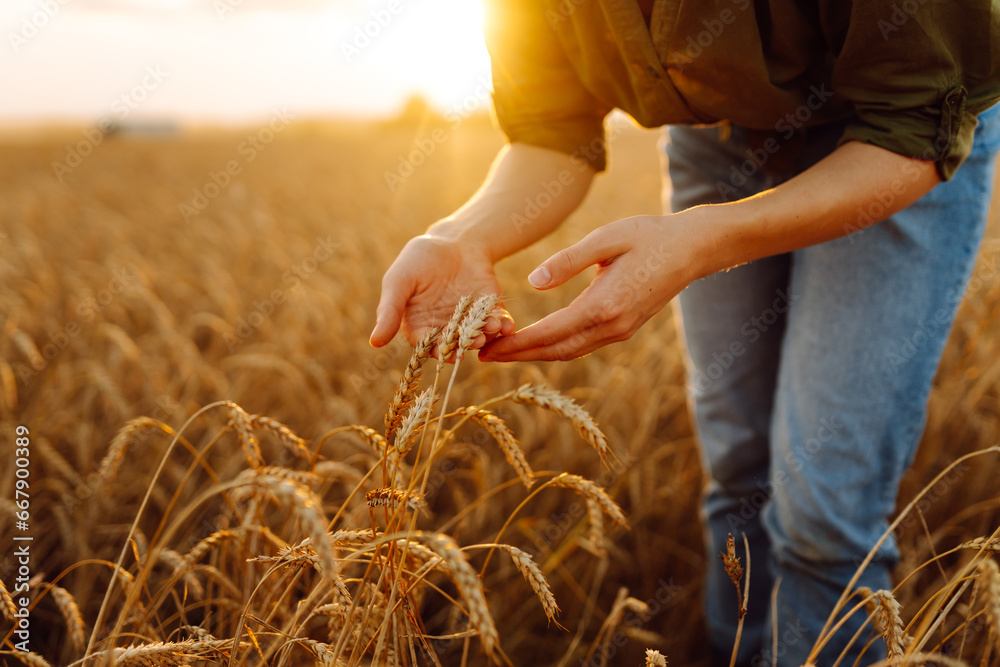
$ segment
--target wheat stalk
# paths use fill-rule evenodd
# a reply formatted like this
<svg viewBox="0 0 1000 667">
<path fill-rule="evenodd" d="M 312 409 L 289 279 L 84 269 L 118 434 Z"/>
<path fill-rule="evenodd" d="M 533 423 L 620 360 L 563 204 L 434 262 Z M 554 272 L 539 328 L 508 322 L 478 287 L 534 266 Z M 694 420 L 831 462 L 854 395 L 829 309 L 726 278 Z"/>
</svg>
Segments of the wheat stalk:
<svg viewBox="0 0 1000 667">
<path fill-rule="evenodd" d="M 621 526 L 628 526 L 623 510 L 610 498 L 607 493 L 593 482 L 577 475 L 563 473 L 547 481 L 547 485 L 569 488 L 584 496 L 590 527 L 590 533 L 589 538 L 597 554 L 602 556 L 606 555 L 605 543 L 606 543 L 603 515 L 606 514 Z"/>
<path fill-rule="evenodd" d="M 468 415 L 470 419 L 487 430 L 497 443 L 508 462 L 515 471 L 526 488 L 530 489 L 534 483 L 534 474 L 517 439 L 507 427 L 503 420 L 492 412 L 473 406 L 459 410 L 461 414 Z"/>
<path fill-rule="evenodd" d="M 873 621 L 873 623 L 887 645 L 887 655 L 890 660 L 903 657 L 904 651 L 904 626 L 900 615 L 901 607 L 890 591 L 882 590 L 873 592 L 869 589 L 863 587 L 858 590 L 864 595 L 870 595 L 866 602 L 866 608 Z"/>
<path fill-rule="evenodd" d="M 506 546 L 505 549 L 509 554 L 515 566 L 530 586 L 539 600 L 548 619 L 554 621 L 560 610 L 547 580 L 539 567 L 535 562 L 530 554 L 512 546 Z"/>
<path fill-rule="evenodd" d="M 33 652 L 29 652 L 17 650 L 0 650 L 0 655 L 4 655 L 13 657 L 17 659 L 23 664 L 29 667 L 53 667 L 43 657 Z"/>
<path fill-rule="evenodd" d="M 0 611 L 7 620 L 14 621 L 16 618 L 17 609 L 11 596 L 8 590 L 0 578 Z"/>
<path fill-rule="evenodd" d="M 306 441 L 294 433 L 289 427 L 274 419 L 257 414 L 249 416 L 251 427 L 272 433 L 287 450 L 296 457 L 310 462 L 312 458 L 311 452 L 306 445 Z"/>
<path fill-rule="evenodd" d="M 496 307 L 500 297 L 496 294 L 488 294 L 477 299 L 469 309 L 459 328 L 459 334 L 457 359 L 461 360 L 466 352 L 471 346 L 477 337 L 481 334 L 487 318 Z"/>
<path fill-rule="evenodd" d="M 589 414 L 573 400 L 554 390 L 530 385 L 524 385 L 506 395 L 512 400 L 519 403 L 532 405 L 549 410 L 569 419 L 582 437 L 597 451 L 603 463 L 609 467 L 618 460 L 608 445 L 606 437 Z"/>
<path fill-rule="evenodd" d="M 393 443 L 394 455 L 401 458 L 409 452 L 417 437 L 425 426 L 429 418 L 432 407 L 437 398 L 433 388 L 429 388 L 420 394 L 412 403 L 401 423 Z"/>
<path fill-rule="evenodd" d="M 996 552 L 1000 552 L 1000 537 L 994 538 L 979 537 L 963 543 L 958 546 L 959 549 L 970 549 L 991 551 Z"/>
<path fill-rule="evenodd" d="M 226 541 L 237 538 L 238 534 L 231 530 L 221 529 L 200 540 L 197 544 L 188 551 L 184 558 L 185 562 L 185 567 L 191 567 L 196 563 L 211 549 Z"/>
<path fill-rule="evenodd" d="M 59 586 L 52 584 L 49 591 L 67 626 L 68 638 L 75 652 L 81 653 L 85 650 L 86 638 L 83 617 L 75 599 L 70 592 Z"/>
<path fill-rule="evenodd" d="M 394 508 L 402 505 L 411 510 L 416 511 L 426 507 L 426 503 L 422 497 L 416 492 L 393 488 L 382 487 L 370 490 L 366 495 L 366 502 L 370 508 L 379 507 L 383 507 Z"/>
<path fill-rule="evenodd" d="M 488 655 L 492 654 L 499 641 L 498 634 L 486 602 L 482 586 L 477 575 L 455 543 L 449 536 L 438 533 L 418 533 L 419 537 L 424 540 L 429 548 L 442 558 L 447 571 L 455 583 L 461 597 L 467 605 L 470 624 L 478 633 L 484 649 Z"/>
<path fill-rule="evenodd" d="M 390 440 L 402 421 L 405 411 L 410 407 L 420 383 L 424 363 L 430 358 L 435 340 L 440 332 L 440 328 L 434 328 L 426 333 L 415 347 L 384 418 L 386 440 Z"/>
<path fill-rule="evenodd" d="M 456 306 L 451 318 L 441 334 L 438 343 L 438 363 L 442 364 L 453 355 L 458 344 L 460 332 L 460 327 L 466 313 L 469 309 L 473 299 L 471 295 L 467 295 L 460 298 Z"/>
<path fill-rule="evenodd" d="M 650 649 L 646 649 L 646 667 L 667 667 L 668 664 L 666 658 L 658 651 Z"/>
<path fill-rule="evenodd" d="M 98 474 L 101 483 L 107 483 L 113 480 L 117 474 L 129 446 L 141 432 L 152 429 L 157 428 L 159 424 L 156 420 L 146 417 L 139 417 L 129 421 L 116 435 L 109 446 L 108 451 L 99 465 Z"/>
<path fill-rule="evenodd" d="M 252 468 L 259 468 L 264 466 L 264 462 L 259 445 L 254 435 L 252 422 L 250 416 L 239 405 L 227 400 L 226 405 L 229 418 L 229 424 L 237 433 L 242 446 L 245 457 Z"/>
<path fill-rule="evenodd" d="M 977 583 L 983 592 L 985 607 L 988 612 L 988 618 L 996 637 L 1000 641 L 1000 570 L 994 561 L 988 558 L 977 565 Z"/>
</svg>

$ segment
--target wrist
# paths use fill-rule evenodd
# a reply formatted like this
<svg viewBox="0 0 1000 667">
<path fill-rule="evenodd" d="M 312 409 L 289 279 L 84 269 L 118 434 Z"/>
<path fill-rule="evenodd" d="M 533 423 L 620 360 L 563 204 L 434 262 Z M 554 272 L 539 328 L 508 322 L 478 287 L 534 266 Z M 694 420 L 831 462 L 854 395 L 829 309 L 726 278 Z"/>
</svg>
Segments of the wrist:
<svg viewBox="0 0 1000 667">
<path fill-rule="evenodd" d="M 751 206 L 746 199 L 737 202 L 696 206 L 677 215 L 688 215 L 686 223 L 690 231 L 693 254 L 690 264 L 690 269 L 696 280 L 759 258 L 760 243 L 751 232 L 759 227 L 752 220 L 759 212 L 756 206 Z"/>
<path fill-rule="evenodd" d="M 446 218 L 433 224 L 427 229 L 426 236 L 449 242 L 461 248 L 463 252 L 471 252 L 486 258 L 491 264 L 495 264 L 500 258 L 495 256 L 491 247 L 476 231 L 471 224 L 461 222 L 452 218 Z"/>
</svg>

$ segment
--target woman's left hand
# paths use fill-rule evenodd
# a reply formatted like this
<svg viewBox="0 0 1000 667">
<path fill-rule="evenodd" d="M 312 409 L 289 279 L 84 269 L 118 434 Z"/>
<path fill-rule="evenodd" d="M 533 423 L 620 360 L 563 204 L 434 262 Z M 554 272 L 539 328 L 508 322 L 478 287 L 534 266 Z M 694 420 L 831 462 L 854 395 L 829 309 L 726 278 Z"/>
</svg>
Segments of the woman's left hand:
<svg viewBox="0 0 1000 667">
<path fill-rule="evenodd" d="M 486 346 L 480 353 L 480 359 L 486 361 L 527 361 L 568 360 L 585 355 L 605 345 L 628 339 L 692 280 L 703 276 L 696 260 L 701 255 L 698 242 L 702 237 L 690 223 L 693 209 L 669 216 L 637 216 L 612 222 L 594 231 L 577 243 L 551 256 L 530 274 L 529 281 L 535 288 L 544 290 L 559 286 L 591 265 L 598 265 L 596 276 L 589 286 L 568 306 L 513 334 L 499 338 Z"/>
</svg>

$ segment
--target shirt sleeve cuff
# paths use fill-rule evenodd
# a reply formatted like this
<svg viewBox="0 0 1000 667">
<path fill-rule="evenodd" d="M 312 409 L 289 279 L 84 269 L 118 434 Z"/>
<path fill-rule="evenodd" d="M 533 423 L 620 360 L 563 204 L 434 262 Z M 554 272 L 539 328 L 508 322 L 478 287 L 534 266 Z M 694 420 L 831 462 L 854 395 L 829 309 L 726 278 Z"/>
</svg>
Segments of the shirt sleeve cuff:
<svg viewBox="0 0 1000 667">
<path fill-rule="evenodd" d="M 939 109 L 887 110 L 872 107 L 858 108 L 858 120 L 848 125 L 839 143 L 858 141 L 878 146 L 907 157 L 935 162 L 939 176 L 944 181 L 950 180 L 971 152 L 974 132 L 977 124 L 977 114 L 966 108 L 967 90 L 959 85 L 946 94 Z"/>
<path fill-rule="evenodd" d="M 602 117 L 596 116 L 577 117 L 561 119 L 557 121 L 520 123 L 499 112 L 497 118 L 500 128 L 511 143 L 518 142 L 555 150 L 571 156 L 574 160 L 588 165 L 598 172 L 603 171 L 607 168 L 607 158 Z"/>
</svg>

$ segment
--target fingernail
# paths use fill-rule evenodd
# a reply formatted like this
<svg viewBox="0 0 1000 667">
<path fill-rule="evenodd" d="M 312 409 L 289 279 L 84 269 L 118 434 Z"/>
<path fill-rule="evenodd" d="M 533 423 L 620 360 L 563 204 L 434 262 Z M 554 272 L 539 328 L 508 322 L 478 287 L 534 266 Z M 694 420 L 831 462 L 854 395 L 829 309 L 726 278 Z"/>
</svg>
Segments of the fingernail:
<svg viewBox="0 0 1000 667">
<path fill-rule="evenodd" d="M 528 277 L 529 283 L 534 287 L 538 288 L 543 287 L 551 281 L 551 275 L 548 269 L 543 265 L 535 269 Z"/>
</svg>

